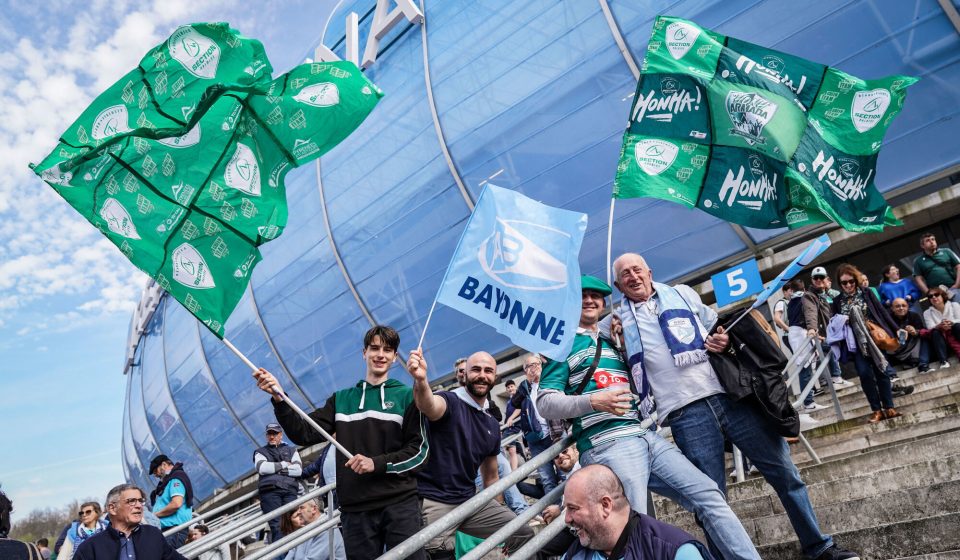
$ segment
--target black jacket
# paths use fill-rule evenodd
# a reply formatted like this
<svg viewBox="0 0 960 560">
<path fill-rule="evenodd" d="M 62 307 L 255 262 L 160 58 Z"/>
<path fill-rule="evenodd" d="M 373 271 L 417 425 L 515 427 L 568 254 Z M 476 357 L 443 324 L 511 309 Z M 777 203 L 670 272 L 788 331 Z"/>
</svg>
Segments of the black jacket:
<svg viewBox="0 0 960 560">
<path fill-rule="evenodd" d="M 758 407 L 778 434 L 785 437 L 796 437 L 800 431 L 799 416 L 791 404 L 789 392 L 782 376 L 787 360 L 777 344 L 759 323 L 754 311 L 750 313 L 731 330 L 726 329 L 730 339 L 730 346 L 722 353 L 709 353 L 710 362 L 726 393 L 730 398 L 737 401 L 746 400 L 745 404 Z M 717 325 L 728 325 L 736 316 L 727 315 L 717 320 Z"/>
<path fill-rule="evenodd" d="M 132 533 L 131 537 L 136 555 L 136 560 L 187 560 L 180 554 L 167 542 L 158 528 L 148 525 L 140 525 Z M 79 545 L 74 555 L 74 560 L 117 560 L 119 555 L 121 543 L 119 534 L 112 526 L 105 530 L 87 539 Z"/>
</svg>

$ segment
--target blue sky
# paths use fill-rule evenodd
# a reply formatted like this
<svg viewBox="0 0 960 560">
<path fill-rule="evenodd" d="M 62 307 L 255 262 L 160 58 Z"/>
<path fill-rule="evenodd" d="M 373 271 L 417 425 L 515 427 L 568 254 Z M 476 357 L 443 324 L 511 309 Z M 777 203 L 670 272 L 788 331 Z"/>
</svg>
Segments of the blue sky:
<svg viewBox="0 0 960 560">
<path fill-rule="evenodd" d="M 15 503 L 14 521 L 36 508 L 59 507 L 75 499 L 93 497 L 101 500 L 111 486 L 123 481 L 120 446 L 125 383 L 122 368 L 129 319 L 146 279 L 111 244 L 27 169 L 52 149 L 59 135 L 96 95 L 134 66 L 148 49 L 165 39 L 178 25 L 202 21 L 226 21 L 246 35 L 262 40 L 277 74 L 299 63 L 318 38 L 337 0 L 274 0 L 250 2 L 227 0 L 159 0 L 152 2 L 113 0 L 24 2 L 3 0 L 0 4 L 0 358 L 4 366 L 0 378 L 0 485 Z"/>
</svg>

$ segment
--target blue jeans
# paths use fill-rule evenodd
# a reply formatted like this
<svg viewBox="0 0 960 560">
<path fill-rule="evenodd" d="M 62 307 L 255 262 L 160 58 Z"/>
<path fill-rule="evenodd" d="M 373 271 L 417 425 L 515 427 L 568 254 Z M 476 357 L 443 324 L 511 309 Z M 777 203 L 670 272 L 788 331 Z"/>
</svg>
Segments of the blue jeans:
<svg viewBox="0 0 960 560">
<path fill-rule="evenodd" d="M 842 378 L 842 372 L 838 360 L 831 350 L 830 345 L 823 341 L 821 343 L 821 348 L 824 354 L 830 362 L 829 368 L 831 377 L 837 379 Z"/>
<path fill-rule="evenodd" d="M 893 408 L 892 383 L 887 372 L 881 370 L 868 358 L 864 356 L 858 351 L 853 351 L 854 364 L 861 381 L 861 387 L 868 400 L 872 411 L 877 411 L 888 408 Z"/>
<path fill-rule="evenodd" d="M 804 368 L 800 371 L 799 378 L 800 390 L 802 391 L 810 381 L 815 367 L 819 367 L 817 363 Z M 808 393 L 803 402 L 804 405 L 809 405 L 814 403 L 814 390 L 812 387 L 809 393 Z M 821 376 L 821 385 L 832 382 L 826 377 L 826 371 L 825 369 Z"/>
<path fill-rule="evenodd" d="M 284 505 L 297 499 L 297 493 L 296 489 L 292 489 L 272 488 L 259 491 L 260 505 L 262 513 L 268 513 Z M 270 542 L 276 542 L 281 539 L 283 535 L 280 530 L 280 526 L 281 516 L 276 516 L 269 520 L 268 524 L 270 528 L 271 537 Z"/>
<path fill-rule="evenodd" d="M 833 545 L 832 537 L 821 533 L 806 487 L 792 461 L 786 440 L 771 429 L 759 409 L 750 403 L 736 403 L 724 395 L 715 395 L 694 402 L 670 413 L 668 419 L 676 443 L 690 461 L 706 474 L 725 492 L 724 440 L 729 439 L 753 464 L 776 491 L 801 544 L 803 553 L 807 556 L 815 558 Z"/>
<path fill-rule="evenodd" d="M 686 459 L 678 448 L 650 430 L 644 435 L 618 439 L 593 448 L 582 454 L 580 460 L 581 465 L 604 464 L 617 474 L 623 484 L 626 496 L 633 509 L 646 514 L 646 497 L 648 488 L 678 503 L 687 510 L 696 514 L 703 523 L 705 531 L 717 544 L 724 559 L 745 558 L 758 559 L 759 555 L 742 525 L 730 508 L 718 486 Z"/>
<path fill-rule="evenodd" d="M 518 515 L 529 507 L 515 484 L 504 490 L 503 495 L 505 504 L 514 514 Z M 508 460 L 504 455 L 502 451 L 497 457 L 498 465 L 498 475 L 502 479 L 512 471 Z M 478 488 L 483 488 L 483 483 L 482 476 L 478 473 L 475 484 Z"/>
<path fill-rule="evenodd" d="M 545 493 L 548 493 L 558 486 L 560 480 L 552 460 L 538 467 L 538 471 L 543 488 Z M 536 441 L 531 441 L 527 440 L 528 446 L 532 457 L 535 457 L 553 445 L 554 443 L 550 437 L 546 437 Z"/>
</svg>

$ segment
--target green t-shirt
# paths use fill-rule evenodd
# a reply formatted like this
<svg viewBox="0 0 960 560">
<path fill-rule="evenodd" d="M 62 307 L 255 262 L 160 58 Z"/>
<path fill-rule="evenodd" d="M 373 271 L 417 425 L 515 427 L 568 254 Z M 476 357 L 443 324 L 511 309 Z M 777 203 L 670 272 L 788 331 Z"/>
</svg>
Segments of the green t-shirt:
<svg viewBox="0 0 960 560">
<path fill-rule="evenodd" d="M 949 249 L 939 248 L 929 257 L 925 252 L 915 259 L 913 272 L 914 276 L 921 276 L 929 289 L 943 285 L 949 287 L 953 285 L 956 279 L 955 267 L 960 261 L 955 253 Z"/>
<path fill-rule="evenodd" d="M 646 431 L 641 425 L 637 415 L 636 401 L 632 413 L 624 416 L 618 416 L 608 413 L 595 411 L 575 419 L 573 423 L 573 435 L 576 440 L 578 450 L 581 454 L 598 445 L 625 437 L 641 435 Z M 596 351 L 596 343 L 590 335 L 577 333 L 570 355 L 563 361 L 549 361 L 545 363 L 540 382 L 540 389 L 563 391 L 567 396 L 574 393 L 593 361 Z M 612 383 L 627 383 L 629 372 L 618 351 L 613 348 L 609 341 L 601 338 L 603 344 L 600 361 L 592 378 L 587 384 L 582 394 L 589 394 L 604 390 Z"/>
</svg>

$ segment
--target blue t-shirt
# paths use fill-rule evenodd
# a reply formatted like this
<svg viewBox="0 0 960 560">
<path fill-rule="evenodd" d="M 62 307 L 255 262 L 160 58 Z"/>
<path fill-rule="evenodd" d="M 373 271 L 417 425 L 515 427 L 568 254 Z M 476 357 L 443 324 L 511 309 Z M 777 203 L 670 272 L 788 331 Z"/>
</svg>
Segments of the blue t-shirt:
<svg viewBox="0 0 960 560">
<path fill-rule="evenodd" d="M 438 420 L 429 422 L 430 457 L 424 469 L 417 474 L 419 493 L 424 498 L 447 504 L 461 504 L 476 494 L 475 478 L 481 463 L 488 457 L 500 454 L 500 436 L 499 423 L 490 414 L 486 408 L 481 409 L 467 393 L 464 387 L 451 391 L 442 391 L 435 394 L 445 400 L 447 405 L 444 415 Z"/>
<path fill-rule="evenodd" d="M 186 491 L 182 481 L 176 478 L 172 478 L 166 485 L 163 492 L 157 499 L 153 507 L 153 513 L 159 512 L 171 502 L 174 496 L 181 496 L 183 499 L 183 504 L 178 508 L 174 514 L 166 517 L 160 518 L 162 527 L 172 527 L 186 522 L 192 520 L 192 509 L 186 503 Z"/>
</svg>

